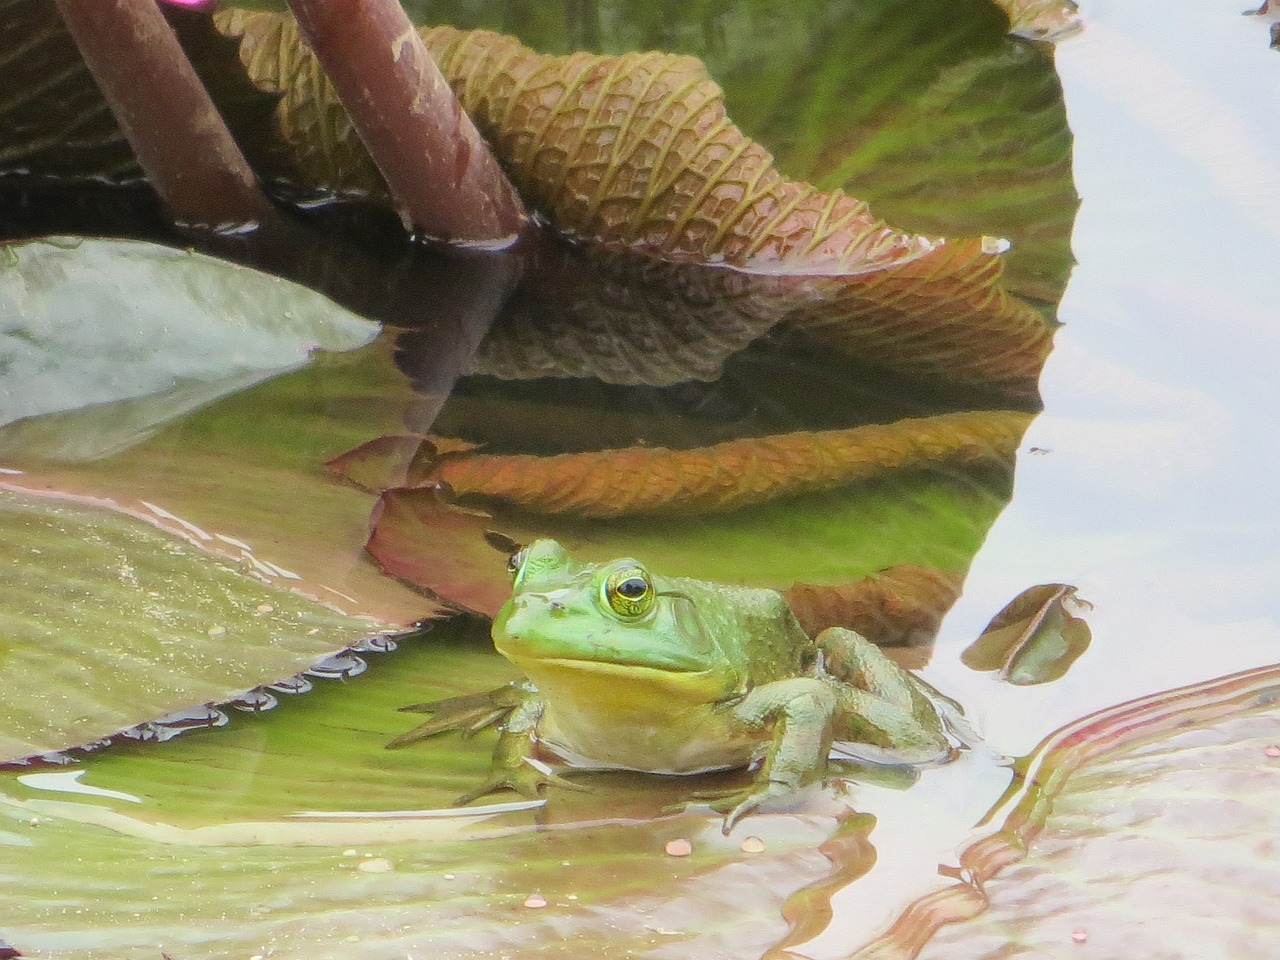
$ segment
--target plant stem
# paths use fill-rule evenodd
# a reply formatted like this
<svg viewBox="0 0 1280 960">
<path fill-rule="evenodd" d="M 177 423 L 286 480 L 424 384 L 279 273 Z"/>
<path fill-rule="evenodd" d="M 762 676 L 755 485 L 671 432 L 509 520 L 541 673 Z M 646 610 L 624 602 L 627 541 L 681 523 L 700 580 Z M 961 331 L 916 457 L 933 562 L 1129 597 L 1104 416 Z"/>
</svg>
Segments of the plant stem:
<svg viewBox="0 0 1280 960">
<path fill-rule="evenodd" d="M 149 179 L 178 225 L 223 229 L 259 224 L 273 217 L 275 210 L 259 188 L 254 175 L 181 48 L 155 0 L 56 0 L 57 9 Z"/>
<path fill-rule="evenodd" d="M 302 34 L 316 54 L 365 145 L 385 179 L 409 228 L 424 237 L 470 245 L 500 247 L 515 242 L 527 221 L 521 201 L 483 139 L 459 103 L 397 0 L 288 0 Z"/>
</svg>

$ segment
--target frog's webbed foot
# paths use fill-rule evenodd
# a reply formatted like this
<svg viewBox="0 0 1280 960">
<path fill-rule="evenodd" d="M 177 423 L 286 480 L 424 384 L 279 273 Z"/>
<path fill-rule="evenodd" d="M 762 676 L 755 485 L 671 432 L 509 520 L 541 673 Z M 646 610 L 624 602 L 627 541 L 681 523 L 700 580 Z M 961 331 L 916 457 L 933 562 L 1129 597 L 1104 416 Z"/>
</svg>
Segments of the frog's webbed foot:
<svg viewBox="0 0 1280 960">
<path fill-rule="evenodd" d="M 562 777 L 541 761 L 525 756 L 511 764 L 494 767 L 485 781 L 478 787 L 460 796 L 453 802 L 453 806 L 464 806 L 486 795 L 509 788 L 528 800 L 537 800 L 542 798 L 543 791 L 548 785 L 576 791 L 589 792 L 591 788 Z"/>
<path fill-rule="evenodd" d="M 487 727 L 501 724 L 518 707 L 536 692 L 529 683 L 515 682 L 493 690 L 401 707 L 400 711 L 432 714 L 429 719 L 407 732 L 396 737 L 386 745 L 388 749 L 396 749 L 439 734 L 457 730 L 465 736 L 470 736 Z"/>
<path fill-rule="evenodd" d="M 797 792 L 797 784 L 772 780 L 757 780 L 746 787 L 696 792 L 691 795 L 693 801 L 705 803 L 715 812 L 723 815 L 722 833 L 727 836 L 738 822 L 767 802 L 792 796 Z"/>
</svg>

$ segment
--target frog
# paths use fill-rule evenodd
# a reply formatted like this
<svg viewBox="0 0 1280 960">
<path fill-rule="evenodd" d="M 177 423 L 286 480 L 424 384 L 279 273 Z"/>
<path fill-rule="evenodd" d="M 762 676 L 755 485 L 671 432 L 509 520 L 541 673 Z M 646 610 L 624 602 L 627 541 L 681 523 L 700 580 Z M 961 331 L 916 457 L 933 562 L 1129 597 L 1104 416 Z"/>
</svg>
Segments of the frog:
<svg viewBox="0 0 1280 960">
<path fill-rule="evenodd" d="M 778 590 L 657 575 L 636 559 L 625 557 L 602 563 L 578 561 L 555 539 L 538 539 L 511 556 L 512 593 L 492 621 L 492 643 L 525 677 L 496 689 L 401 708 L 432 716 L 387 745 L 395 748 L 448 731 L 471 733 L 494 725 L 499 732 L 488 779 L 455 801 L 460 806 L 505 788 L 531 799 L 542 799 L 546 787 L 584 788 L 538 758 L 550 754 L 572 768 L 625 770 L 668 775 L 690 775 L 746 767 L 756 771 L 747 786 L 705 795 L 722 819 L 724 834 L 761 806 L 777 804 L 827 776 L 833 750 L 873 762 L 924 766 L 944 762 L 956 754 L 956 744 L 948 718 L 960 708 L 853 630 L 832 626 L 810 639 Z"/>
</svg>

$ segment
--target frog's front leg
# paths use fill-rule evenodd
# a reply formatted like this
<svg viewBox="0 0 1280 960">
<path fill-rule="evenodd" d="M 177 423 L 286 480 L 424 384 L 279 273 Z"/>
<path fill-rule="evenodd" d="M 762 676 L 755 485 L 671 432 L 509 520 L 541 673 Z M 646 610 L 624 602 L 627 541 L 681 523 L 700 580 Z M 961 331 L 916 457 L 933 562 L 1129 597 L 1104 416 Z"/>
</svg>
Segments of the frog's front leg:
<svg viewBox="0 0 1280 960">
<path fill-rule="evenodd" d="M 897 664 L 875 645 L 852 630 L 836 627 L 822 632 L 815 641 L 822 653 L 824 670 L 838 681 L 835 692 L 839 702 L 835 739 L 869 745 L 883 752 L 883 758 L 903 763 L 930 763 L 950 757 L 953 748 L 946 734 L 945 716 L 959 712 L 957 706 Z"/>
<path fill-rule="evenodd" d="M 455 807 L 465 805 L 483 796 L 501 789 L 511 789 L 528 799 L 540 799 L 542 790 L 547 784 L 578 790 L 589 789 L 561 777 L 534 756 L 537 740 L 537 726 L 546 704 L 537 695 L 530 695 L 513 709 L 501 726 L 488 777 L 479 787 L 457 798 L 454 802 Z"/>
<path fill-rule="evenodd" d="M 731 707 L 733 718 L 749 730 L 772 730 L 772 738 L 761 769 L 751 784 L 744 790 L 733 793 L 712 804 L 714 810 L 725 814 L 722 830 L 727 835 L 738 821 L 767 800 L 792 794 L 825 775 L 832 738 L 832 722 L 838 708 L 835 684 L 817 678 L 800 677 L 771 682 L 753 689 Z"/>
</svg>

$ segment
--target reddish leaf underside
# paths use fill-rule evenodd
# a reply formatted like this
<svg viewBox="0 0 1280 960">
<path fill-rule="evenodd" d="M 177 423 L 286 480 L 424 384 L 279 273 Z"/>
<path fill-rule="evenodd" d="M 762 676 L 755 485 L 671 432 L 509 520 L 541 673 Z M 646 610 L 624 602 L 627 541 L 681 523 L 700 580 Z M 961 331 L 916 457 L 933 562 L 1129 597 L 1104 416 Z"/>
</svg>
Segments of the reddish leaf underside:
<svg viewBox="0 0 1280 960">
<path fill-rule="evenodd" d="M 483 495 L 535 512 L 606 518 L 635 514 L 696 514 L 737 509 L 782 497 L 827 490 L 894 469 L 925 464 L 1008 463 L 1031 417 L 1021 412 L 985 412 L 949 414 L 832 431 L 795 433 L 736 440 L 691 450 L 640 447 L 551 456 L 478 454 L 442 457 L 417 477 L 416 483 L 445 483 L 458 495 Z"/>
</svg>

